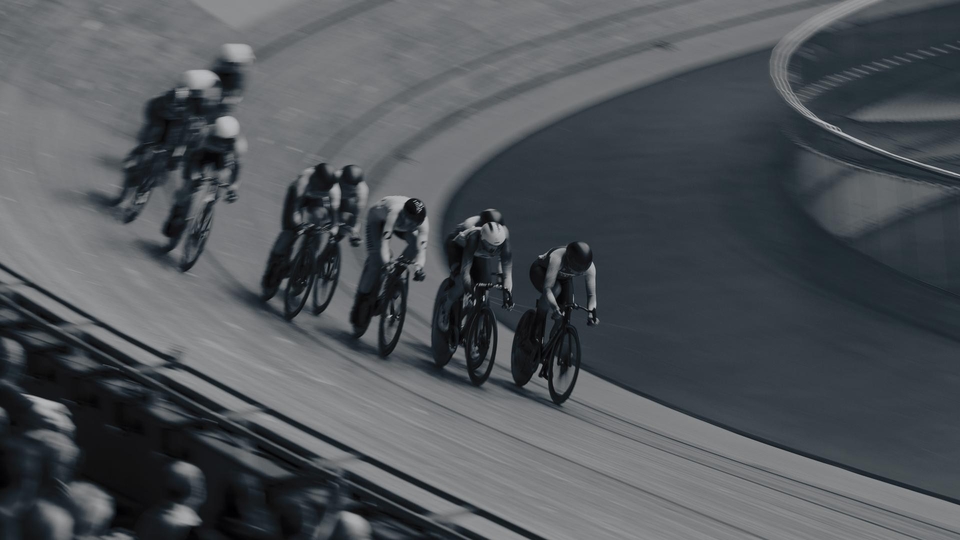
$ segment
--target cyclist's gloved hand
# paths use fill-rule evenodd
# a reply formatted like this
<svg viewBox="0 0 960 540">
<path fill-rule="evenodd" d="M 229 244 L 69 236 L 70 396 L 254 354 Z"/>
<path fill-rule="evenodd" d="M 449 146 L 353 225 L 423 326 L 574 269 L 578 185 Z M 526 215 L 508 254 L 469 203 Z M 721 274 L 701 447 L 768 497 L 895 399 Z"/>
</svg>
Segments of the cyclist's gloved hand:
<svg viewBox="0 0 960 540">
<path fill-rule="evenodd" d="M 414 281 L 416 281 L 420 282 L 424 281 L 426 276 L 424 270 L 418 268 L 415 272 L 414 277 Z"/>
<path fill-rule="evenodd" d="M 504 290 L 503 297 L 503 308 L 510 310 L 514 307 L 514 303 L 511 291 Z"/>
<path fill-rule="evenodd" d="M 232 188 L 228 188 L 226 199 L 227 202 L 230 203 L 236 202 L 238 198 L 238 194 L 236 189 Z"/>
<path fill-rule="evenodd" d="M 563 317 L 563 312 L 558 308 L 553 310 L 551 315 L 553 319 L 558 320 L 562 319 Z"/>
<path fill-rule="evenodd" d="M 599 319 L 597 316 L 597 310 L 595 309 L 589 312 L 588 322 L 588 326 L 595 326 L 599 324 Z"/>
</svg>

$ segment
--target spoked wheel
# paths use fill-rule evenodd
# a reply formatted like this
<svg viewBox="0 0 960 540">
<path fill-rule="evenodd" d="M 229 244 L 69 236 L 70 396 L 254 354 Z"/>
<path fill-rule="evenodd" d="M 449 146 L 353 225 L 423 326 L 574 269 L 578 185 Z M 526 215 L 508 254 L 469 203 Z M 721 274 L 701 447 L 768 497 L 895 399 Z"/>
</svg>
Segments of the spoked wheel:
<svg viewBox="0 0 960 540">
<path fill-rule="evenodd" d="M 448 277 L 441 284 L 438 290 L 434 305 L 431 329 L 431 345 L 435 364 L 438 368 L 442 368 L 449 362 L 456 350 L 458 345 L 454 337 L 455 333 L 454 324 L 454 317 L 449 317 L 450 322 L 447 332 L 440 331 L 438 326 L 441 304 L 446 297 L 448 292 L 454 286 L 454 281 Z M 455 305 L 460 302 L 454 302 Z"/>
<path fill-rule="evenodd" d="M 566 401 L 571 394 L 579 374 L 581 356 L 580 341 L 575 328 L 568 326 L 563 331 L 550 355 L 548 371 L 548 385 L 551 398 L 558 405 Z"/>
<path fill-rule="evenodd" d="M 527 384 L 537 369 L 537 353 L 535 345 L 530 338 L 536 320 L 536 310 L 531 309 L 525 312 L 518 323 L 513 342 L 511 354 L 511 370 L 514 381 L 517 386 L 522 387 Z"/>
<path fill-rule="evenodd" d="M 379 353 L 381 357 L 386 357 L 393 351 L 398 343 L 402 330 L 406 314 L 407 289 L 405 281 L 398 279 L 387 288 L 383 301 L 378 337 Z"/>
<path fill-rule="evenodd" d="M 483 384 L 491 374 L 495 361 L 498 336 L 497 322 L 493 310 L 488 306 L 484 306 L 470 326 L 466 336 L 465 345 L 467 368 L 470 379 L 473 384 L 479 386 Z"/>
<path fill-rule="evenodd" d="M 284 300 L 284 316 L 287 320 L 291 320 L 298 315 L 305 305 L 316 280 L 315 262 L 313 258 L 313 251 L 309 244 L 310 240 L 305 238 L 292 264 L 285 291 Z"/>
<path fill-rule="evenodd" d="M 180 268 L 184 272 L 189 271 L 195 264 L 202 253 L 212 227 L 214 204 L 212 201 L 206 204 L 200 214 L 194 218 L 192 222 L 187 229 Z"/>
<path fill-rule="evenodd" d="M 340 272 L 340 250 L 338 244 L 333 244 L 332 252 L 323 262 L 317 272 L 318 276 L 315 286 L 313 288 L 313 302 L 312 311 L 313 315 L 319 315 L 327 308 L 332 300 L 334 294 L 338 283 Z"/>
</svg>

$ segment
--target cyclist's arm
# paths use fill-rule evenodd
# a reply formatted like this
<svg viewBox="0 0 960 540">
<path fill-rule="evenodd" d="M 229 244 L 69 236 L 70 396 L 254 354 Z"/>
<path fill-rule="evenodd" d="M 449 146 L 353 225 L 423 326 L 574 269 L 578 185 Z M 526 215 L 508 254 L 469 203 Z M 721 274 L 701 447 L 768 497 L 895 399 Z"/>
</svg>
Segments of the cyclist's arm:
<svg viewBox="0 0 960 540">
<path fill-rule="evenodd" d="M 234 190 L 238 190 L 241 182 L 239 178 L 241 166 L 240 163 L 241 157 L 247 152 L 247 142 L 244 136 L 240 136 L 237 140 L 232 155 L 231 177 L 230 184 Z"/>
<path fill-rule="evenodd" d="M 356 212 L 357 220 L 358 225 L 360 220 L 359 218 L 363 213 L 365 211 L 368 200 L 369 193 L 369 189 L 365 181 L 359 183 L 357 187 L 357 210 Z"/>
<path fill-rule="evenodd" d="M 421 225 L 417 229 L 417 254 L 414 262 L 418 270 L 423 270 L 425 267 L 427 251 L 427 241 L 429 234 L 429 219 L 427 216 Z"/>
<path fill-rule="evenodd" d="M 390 261 L 390 253 L 389 242 L 393 235 L 393 228 L 399 215 L 401 210 L 399 208 L 389 212 L 384 222 L 383 230 L 380 248 L 381 261 Z"/>
<path fill-rule="evenodd" d="M 510 243 L 509 232 L 501 248 L 500 259 L 503 275 L 503 285 L 505 290 L 509 292 L 512 291 L 513 284 L 512 275 L 512 252 Z"/>
<path fill-rule="evenodd" d="M 334 185 L 330 191 L 330 219 L 333 226 L 331 231 L 334 235 L 337 232 L 339 223 L 339 213 L 342 197 L 342 193 L 339 185 Z"/>
<path fill-rule="evenodd" d="M 597 272 L 595 264 L 591 264 L 585 275 L 587 296 L 588 300 L 587 305 L 587 309 L 591 311 L 596 310 L 597 306 L 596 281 Z"/>
<path fill-rule="evenodd" d="M 463 241 L 464 247 L 461 260 L 460 269 L 460 274 L 463 280 L 468 283 L 471 281 L 471 274 L 470 274 L 475 258 L 475 254 L 479 246 L 479 235 L 473 235 L 472 237 L 466 238 Z"/>
<path fill-rule="evenodd" d="M 561 311 L 553 291 L 562 262 L 562 255 L 555 251 L 549 259 L 547 268 L 545 274 L 543 289 L 543 296 L 547 303 L 551 307 L 556 311 Z"/>
</svg>

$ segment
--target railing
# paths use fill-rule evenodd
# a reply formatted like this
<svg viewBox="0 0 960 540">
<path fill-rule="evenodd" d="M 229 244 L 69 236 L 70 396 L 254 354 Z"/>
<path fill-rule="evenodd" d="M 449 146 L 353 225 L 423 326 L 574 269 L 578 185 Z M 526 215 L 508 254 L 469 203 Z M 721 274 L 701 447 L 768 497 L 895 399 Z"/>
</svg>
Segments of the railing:
<svg viewBox="0 0 960 540">
<path fill-rule="evenodd" d="M 960 57 L 960 31 L 955 29 L 955 18 L 939 16 L 937 10 L 955 10 L 957 1 L 903 0 L 848 0 L 815 16 L 784 37 L 771 54 L 770 72 L 775 88 L 794 114 L 785 130 L 798 149 L 788 187 L 805 211 L 822 227 L 856 249 L 901 272 L 948 291 L 960 293 L 960 263 L 952 254 L 960 250 L 960 205 L 955 204 L 960 190 L 960 172 L 932 164 L 921 152 L 907 157 L 896 149 L 895 141 L 869 141 L 849 133 L 823 117 L 841 117 L 845 114 L 830 107 L 857 101 L 858 92 L 882 77 L 896 76 L 896 69 L 936 59 Z"/>
<path fill-rule="evenodd" d="M 0 333 L 17 336 L 28 343 L 39 335 L 48 336 L 40 348 L 78 353 L 102 365 L 85 377 L 100 378 L 116 377 L 137 383 L 175 404 L 197 419 L 189 425 L 221 431 L 231 439 L 241 441 L 257 455 L 269 457 L 307 484 L 323 485 L 336 478 L 347 487 L 361 505 L 418 531 L 417 537 L 476 539 L 490 537 L 476 530 L 492 531 L 498 536 L 537 539 L 541 537 L 398 470 L 376 459 L 297 422 L 184 364 L 175 356 L 158 351 L 122 333 L 53 294 L 7 266 L 0 264 L 0 269 L 14 279 L 0 277 Z M 170 374 L 180 372 L 205 385 L 210 385 L 247 405 L 243 411 L 234 411 L 191 387 L 190 382 Z M 363 463 L 393 478 L 391 485 L 407 484 L 406 493 L 398 493 L 351 469 L 345 461 Z M 262 423 L 248 423 L 245 418 L 255 414 L 266 415 L 302 434 L 294 441 L 263 427 Z M 316 446 L 329 448 L 341 455 L 334 461 L 309 449 L 311 439 L 316 440 Z M 143 356 L 121 351 L 105 339 L 104 333 L 114 336 Z M 487 524 L 458 525 L 467 514 L 478 517 Z M 437 500 L 445 509 L 437 514 L 437 504 Z"/>
</svg>

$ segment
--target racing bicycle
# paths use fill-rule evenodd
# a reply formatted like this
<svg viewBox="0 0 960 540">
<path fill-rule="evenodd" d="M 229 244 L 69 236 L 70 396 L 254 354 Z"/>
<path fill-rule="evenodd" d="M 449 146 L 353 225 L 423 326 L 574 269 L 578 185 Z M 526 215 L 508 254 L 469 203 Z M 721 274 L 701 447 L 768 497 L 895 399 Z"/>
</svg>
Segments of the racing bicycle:
<svg viewBox="0 0 960 540">
<path fill-rule="evenodd" d="M 199 206 L 194 214 L 187 218 L 186 226 L 181 226 L 178 234 L 171 237 L 166 249 L 170 251 L 174 249 L 185 234 L 184 246 L 179 267 L 182 272 L 187 272 L 194 266 L 203 251 L 212 227 L 215 206 L 221 197 L 221 190 L 230 186 L 228 182 L 222 182 L 217 174 L 209 174 L 202 177 L 199 183 L 203 192 L 203 186 L 206 187 Z"/>
<path fill-rule="evenodd" d="M 495 362 L 498 338 L 497 321 L 493 310 L 489 305 L 489 291 L 493 289 L 503 290 L 503 274 L 497 273 L 493 275 L 495 282 L 474 284 L 472 292 L 463 295 L 454 301 L 450 309 L 448 331 L 440 331 L 438 323 L 441 313 L 441 305 L 455 281 L 449 277 L 442 282 L 439 288 L 434 306 L 431 339 L 434 358 L 437 367 L 442 368 L 449 362 L 459 345 L 464 345 L 468 374 L 472 383 L 477 386 L 481 385 L 489 378 Z M 508 309 L 506 297 L 503 308 Z"/>
<path fill-rule="evenodd" d="M 353 337 L 358 338 L 364 334 L 372 318 L 379 315 L 380 319 L 378 337 L 378 351 L 381 357 L 386 357 L 393 351 L 399 341 L 406 315 L 406 309 L 409 281 L 409 273 L 407 268 L 412 262 L 401 258 L 387 264 L 381 271 L 377 294 L 373 300 L 366 301 L 364 305 L 359 306 L 358 314 L 358 324 L 354 326 Z"/>
<path fill-rule="evenodd" d="M 561 306 L 562 317 L 554 325 L 547 343 L 543 345 L 534 334 L 538 309 L 532 309 L 525 312 L 518 323 L 513 342 L 511 358 L 511 369 L 514 381 L 520 387 L 524 386 L 532 377 L 538 366 L 542 367 L 539 376 L 547 378 L 549 391 L 552 401 L 559 405 L 566 401 L 571 394 L 578 377 L 581 359 L 580 339 L 576 328 L 570 321 L 572 313 L 577 310 L 590 311 L 574 303 L 567 303 Z"/>
<path fill-rule="evenodd" d="M 318 280 L 326 282 L 329 263 L 329 257 L 321 264 L 319 260 L 320 254 L 320 241 L 322 234 L 331 231 L 332 225 L 328 223 L 320 226 L 313 223 L 308 223 L 301 226 L 298 230 L 298 235 L 303 237 L 300 248 L 295 255 L 291 264 L 284 296 L 284 316 L 287 320 L 291 320 L 297 316 L 306 304 L 308 298 L 313 294 L 315 315 L 324 309 L 317 311 L 318 294 L 317 296 Z M 336 259 L 336 274 L 333 279 L 339 278 L 339 257 Z M 329 302 L 329 297 L 323 305 L 323 309 Z"/>
</svg>

